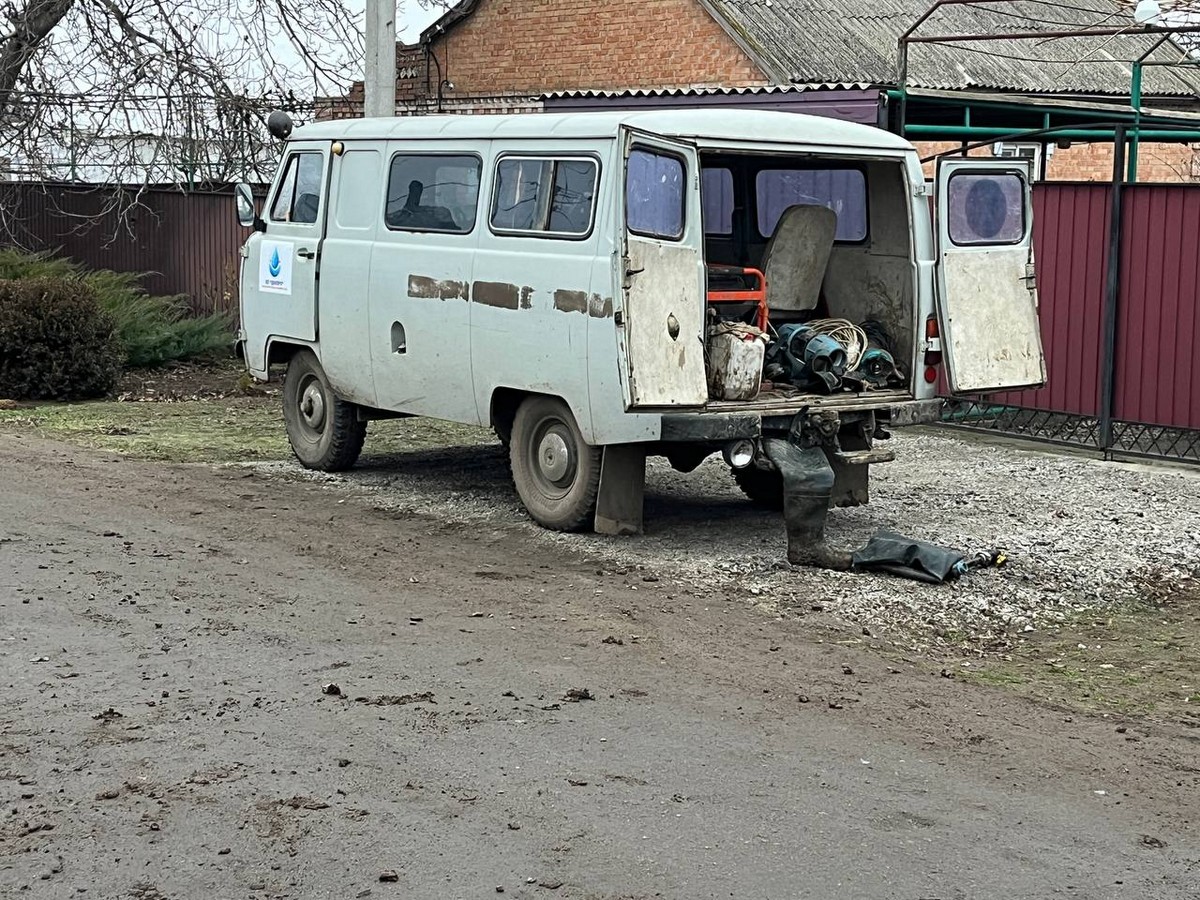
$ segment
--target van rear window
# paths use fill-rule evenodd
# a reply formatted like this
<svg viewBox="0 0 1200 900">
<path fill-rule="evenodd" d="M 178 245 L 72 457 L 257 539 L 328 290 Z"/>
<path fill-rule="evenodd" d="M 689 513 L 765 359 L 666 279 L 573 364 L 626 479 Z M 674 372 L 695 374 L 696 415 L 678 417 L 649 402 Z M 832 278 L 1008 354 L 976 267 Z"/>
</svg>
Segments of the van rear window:
<svg viewBox="0 0 1200 900">
<path fill-rule="evenodd" d="M 491 225 L 497 232 L 524 232 L 546 237 L 581 237 L 591 233 L 598 168 L 597 163 L 589 158 L 509 157 L 501 158 L 497 166 L 496 184 L 491 215 Z"/>
<path fill-rule="evenodd" d="M 626 207 L 627 227 L 633 233 L 654 238 L 677 240 L 683 237 L 685 218 L 685 162 L 675 156 L 639 148 L 631 151 L 628 159 L 626 179 Z"/>
<path fill-rule="evenodd" d="M 961 173 L 952 175 L 948 183 L 949 235 L 954 244 L 961 246 L 1014 244 L 1022 242 L 1027 229 L 1025 218 L 1025 184 L 1021 176 L 1011 173 Z"/>
<path fill-rule="evenodd" d="M 428 231 L 467 234 L 475 228 L 479 195 L 481 163 L 478 157 L 470 155 L 401 155 L 394 156 L 390 167 L 385 220 L 389 229 L 408 231 Z"/>
</svg>

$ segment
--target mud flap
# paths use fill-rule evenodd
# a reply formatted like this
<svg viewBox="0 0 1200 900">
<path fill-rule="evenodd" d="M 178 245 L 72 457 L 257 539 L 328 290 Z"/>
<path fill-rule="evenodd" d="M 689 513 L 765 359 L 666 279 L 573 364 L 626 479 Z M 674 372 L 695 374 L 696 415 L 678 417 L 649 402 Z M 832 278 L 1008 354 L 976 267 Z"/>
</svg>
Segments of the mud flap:
<svg viewBox="0 0 1200 900">
<path fill-rule="evenodd" d="M 595 533 L 617 536 L 639 534 L 643 531 L 643 517 L 646 453 L 645 446 L 634 444 L 606 446 L 603 451 L 600 480 L 597 498 L 594 526 Z"/>
<path fill-rule="evenodd" d="M 832 549 L 825 543 L 824 526 L 831 504 L 835 480 L 835 474 L 821 446 L 803 448 L 786 439 L 768 438 L 763 441 L 766 455 L 781 473 L 784 493 L 784 514 L 788 540 L 788 561 L 793 564 L 848 571 L 851 564 L 850 554 Z"/>
</svg>

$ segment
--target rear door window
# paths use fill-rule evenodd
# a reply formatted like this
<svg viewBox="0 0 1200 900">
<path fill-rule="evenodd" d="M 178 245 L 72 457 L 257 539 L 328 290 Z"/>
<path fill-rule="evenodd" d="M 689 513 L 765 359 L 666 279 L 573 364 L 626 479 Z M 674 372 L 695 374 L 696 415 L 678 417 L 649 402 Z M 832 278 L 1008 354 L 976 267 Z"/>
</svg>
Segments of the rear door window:
<svg viewBox="0 0 1200 900">
<path fill-rule="evenodd" d="M 683 237 L 685 218 L 685 165 L 683 160 L 675 156 L 635 147 L 631 152 L 627 164 L 626 187 L 626 208 L 627 226 L 631 232 L 644 236 L 668 240 L 679 240 Z"/>
<path fill-rule="evenodd" d="M 837 214 L 836 241 L 850 243 L 862 242 L 868 237 L 867 188 L 864 173 L 858 169 L 780 169 L 761 170 L 756 177 L 756 193 L 758 228 L 763 237 L 770 238 L 785 210 L 796 205 L 818 205 L 830 208 Z"/>
<path fill-rule="evenodd" d="M 949 218 L 948 231 L 951 241 L 958 246 L 1016 244 L 1023 240 L 1026 232 L 1025 188 L 1022 178 L 1016 173 L 960 173 L 952 175 L 947 185 Z"/>
</svg>

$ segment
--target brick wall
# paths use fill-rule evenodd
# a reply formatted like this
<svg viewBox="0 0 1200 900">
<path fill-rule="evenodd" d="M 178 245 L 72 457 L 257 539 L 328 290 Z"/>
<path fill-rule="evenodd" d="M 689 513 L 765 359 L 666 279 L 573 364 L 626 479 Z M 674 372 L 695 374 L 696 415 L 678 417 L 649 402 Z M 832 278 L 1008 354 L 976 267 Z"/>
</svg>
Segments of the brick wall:
<svg viewBox="0 0 1200 900">
<path fill-rule="evenodd" d="M 769 83 L 761 71 L 696 0 L 482 0 L 473 14 L 432 43 L 444 77 L 455 85 L 444 96 L 521 94 L 578 89 L 615 89 L 693 85 L 749 86 Z M 426 71 L 423 51 L 399 48 L 398 65 L 401 74 L 415 73 L 398 82 L 398 99 L 406 103 L 425 94 Z M 437 67 L 429 66 L 430 91 L 437 91 Z"/>
<path fill-rule="evenodd" d="M 1200 160 L 1197 156 L 1200 145 L 1144 143 L 1139 148 L 1138 182 L 1175 182 L 1200 180 Z M 1054 181 L 1112 181 L 1113 148 L 1111 144 L 1093 143 L 1089 144 L 1074 144 L 1067 148 L 1055 148 L 1048 165 L 1047 178 Z M 935 153 L 955 150 L 960 145 L 952 142 L 920 142 L 915 145 L 923 158 Z M 991 156 L 990 146 L 971 150 L 970 156 Z M 932 177 L 933 163 L 925 163 L 926 175 Z"/>
</svg>

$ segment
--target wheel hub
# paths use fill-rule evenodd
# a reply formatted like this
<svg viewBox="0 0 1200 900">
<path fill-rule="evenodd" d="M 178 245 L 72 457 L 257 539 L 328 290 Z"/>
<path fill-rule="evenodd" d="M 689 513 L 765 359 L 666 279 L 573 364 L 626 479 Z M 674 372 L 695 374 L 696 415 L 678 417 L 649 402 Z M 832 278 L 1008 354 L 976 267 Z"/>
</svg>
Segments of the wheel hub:
<svg viewBox="0 0 1200 900">
<path fill-rule="evenodd" d="M 543 436 L 538 449 L 538 459 L 539 467 L 544 477 L 553 482 L 560 483 L 569 475 L 573 468 L 573 461 L 569 444 L 560 434 L 552 431 Z"/>
<path fill-rule="evenodd" d="M 315 431 L 321 431 L 324 425 L 325 417 L 325 397 L 319 385 L 315 382 L 308 385 L 302 392 L 299 405 L 302 418 L 307 426 Z"/>
</svg>

